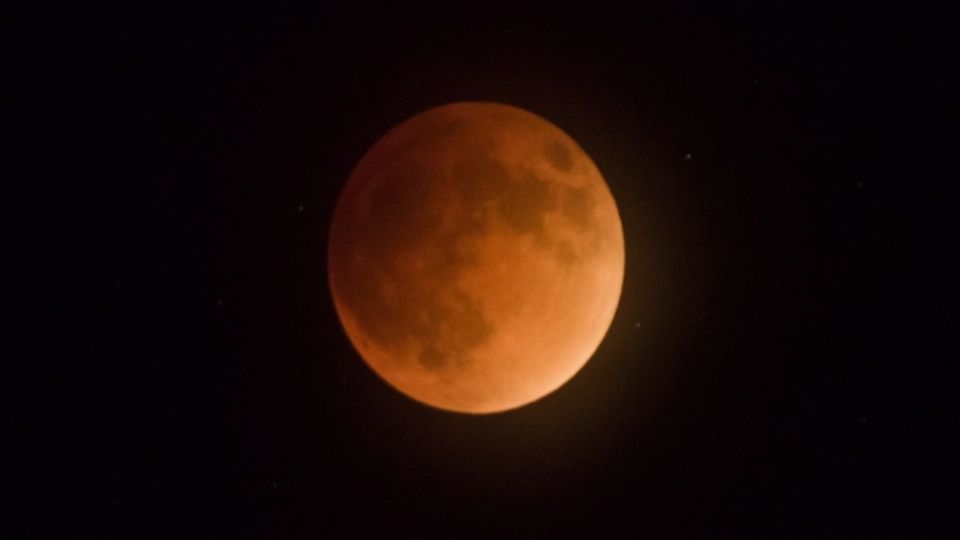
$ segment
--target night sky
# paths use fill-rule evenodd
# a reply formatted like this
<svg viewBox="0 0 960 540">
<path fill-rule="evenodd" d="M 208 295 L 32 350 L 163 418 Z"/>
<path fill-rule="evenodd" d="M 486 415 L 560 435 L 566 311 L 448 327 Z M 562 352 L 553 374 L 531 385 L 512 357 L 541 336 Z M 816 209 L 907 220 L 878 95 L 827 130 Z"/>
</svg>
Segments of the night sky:
<svg viewBox="0 0 960 540">
<path fill-rule="evenodd" d="M 946 14 L 916 7 L 855 9 L 596 10 L 588 3 L 569 10 L 367 8 L 257 11 L 237 8 L 74 9 L 8 13 L 6 84 L 17 96 L 4 107 L 19 149 L 13 157 L 4 267 L 10 337 L 0 379 L 5 458 L 0 535 L 5 538 L 281 538 L 441 536 L 642 536 L 946 537 L 957 521 L 955 385 L 960 355 L 960 232 L 953 146 L 943 143 L 952 57 Z M 616 318 L 592 361 L 562 389 L 523 409 L 481 417 L 449 414 L 411 401 L 382 382 L 355 353 L 337 321 L 326 282 L 326 241 L 336 196 L 362 154 L 390 127 L 432 106 L 463 100 L 498 101 L 531 110 L 563 128 L 593 157 L 618 202 L 627 248 L 626 278 Z"/>
</svg>

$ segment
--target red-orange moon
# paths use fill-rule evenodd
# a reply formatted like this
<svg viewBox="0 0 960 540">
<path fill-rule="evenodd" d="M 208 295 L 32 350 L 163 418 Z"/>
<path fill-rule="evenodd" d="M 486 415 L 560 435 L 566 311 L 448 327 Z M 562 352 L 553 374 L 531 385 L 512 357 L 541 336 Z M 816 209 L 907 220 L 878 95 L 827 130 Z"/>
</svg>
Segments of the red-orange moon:
<svg viewBox="0 0 960 540">
<path fill-rule="evenodd" d="M 463 102 L 437 107 L 412 117 L 387 132 L 360 160 L 343 188 L 335 210 L 329 238 L 328 269 L 334 305 L 350 341 L 370 367 L 390 385 L 415 400 L 441 409 L 467 413 L 491 413 L 520 407 L 549 394 L 574 376 L 593 355 L 610 326 L 620 297 L 624 272 L 624 241 L 618 209 L 608 187 L 593 161 L 571 137 L 544 118 L 514 106 L 485 102 Z"/>
</svg>

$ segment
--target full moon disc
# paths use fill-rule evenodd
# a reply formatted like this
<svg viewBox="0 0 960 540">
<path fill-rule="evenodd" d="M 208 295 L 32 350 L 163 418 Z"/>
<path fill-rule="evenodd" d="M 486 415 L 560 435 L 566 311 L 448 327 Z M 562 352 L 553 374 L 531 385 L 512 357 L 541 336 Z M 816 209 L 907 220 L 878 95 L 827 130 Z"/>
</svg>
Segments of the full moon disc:
<svg viewBox="0 0 960 540">
<path fill-rule="evenodd" d="M 339 196 L 330 232 L 328 257 L 330 286 L 336 310 L 349 339 L 367 364 L 387 383 L 417 401 L 443 409 L 468 413 L 491 413 L 523 406 L 554 391 L 577 373 L 593 355 L 612 322 L 622 288 L 625 255 L 622 227 L 615 201 L 595 164 L 573 139 L 546 119 L 516 107 L 486 102 L 464 102 L 437 107 L 412 117 L 386 133 L 359 161 Z"/>
</svg>

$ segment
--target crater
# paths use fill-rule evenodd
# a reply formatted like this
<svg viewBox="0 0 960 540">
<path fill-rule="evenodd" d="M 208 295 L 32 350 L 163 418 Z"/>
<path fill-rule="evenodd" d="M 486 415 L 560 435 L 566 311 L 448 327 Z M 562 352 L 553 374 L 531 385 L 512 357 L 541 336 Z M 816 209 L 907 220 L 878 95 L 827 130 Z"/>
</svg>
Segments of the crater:
<svg viewBox="0 0 960 540">
<path fill-rule="evenodd" d="M 418 359 L 419 363 L 425 368 L 432 371 L 439 370 L 443 368 L 448 364 L 444 354 L 434 346 L 428 344 L 419 354 Z"/>
<path fill-rule="evenodd" d="M 571 244 L 565 241 L 560 241 L 555 245 L 554 252 L 559 262 L 565 266 L 572 266 L 578 262 L 578 256 Z"/>
<path fill-rule="evenodd" d="M 585 229 L 591 226 L 594 220 L 594 212 L 595 200 L 589 190 L 585 188 L 569 188 L 564 191 L 562 198 L 561 205 L 562 214 L 573 224 L 581 229 Z"/>
<path fill-rule="evenodd" d="M 547 159 L 549 163 L 562 172 L 567 172 L 571 171 L 573 162 L 571 153 L 567 146 L 558 141 L 553 141 L 547 145 L 545 153 Z"/>
<path fill-rule="evenodd" d="M 442 218 L 436 204 L 430 203 L 436 196 L 431 173 L 427 168 L 412 162 L 406 161 L 398 164 L 386 172 L 380 183 L 372 193 L 369 214 L 361 225 L 365 233 L 364 243 L 377 255 L 392 254 L 401 249 L 414 247 L 423 240 L 423 231 L 435 231 Z"/>
<path fill-rule="evenodd" d="M 506 190 L 498 200 L 496 205 L 499 213 L 509 227 L 519 233 L 543 233 L 544 213 L 555 206 L 555 199 L 548 184 L 537 177 L 533 174 L 528 172 L 519 181 L 511 182 Z"/>
<path fill-rule="evenodd" d="M 461 367 L 465 366 L 470 356 L 470 352 L 487 340 L 493 333 L 492 325 L 484 316 L 475 302 L 462 294 L 454 295 L 451 302 L 443 301 L 452 297 L 435 290 L 434 294 L 420 300 L 426 303 L 424 317 L 417 320 L 409 335 L 425 344 L 418 357 L 420 365 L 429 370 L 436 370 Z"/>
<path fill-rule="evenodd" d="M 497 198 L 507 191 L 511 183 L 509 173 L 501 162 L 484 155 L 479 155 L 472 158 L 456 162 L 453 167 L 453 179 L 455 187 L 463 199 L 468 208 L 472 205 L 487 202 Z"/>
</svg>

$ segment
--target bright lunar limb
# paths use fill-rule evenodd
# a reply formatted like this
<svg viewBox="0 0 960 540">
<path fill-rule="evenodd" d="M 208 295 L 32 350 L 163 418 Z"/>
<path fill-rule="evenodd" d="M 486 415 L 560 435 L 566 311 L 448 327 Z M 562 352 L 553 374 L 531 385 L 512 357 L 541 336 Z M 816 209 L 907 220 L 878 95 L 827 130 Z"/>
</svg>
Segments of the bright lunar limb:
<svg viewBox="0 0 960 540">
<path fill-rule="evenodd" d="M 575 375 L 592 356 L 610 326 L 621 294 L 624 270 L 624 240 L 616 203 L 595 164 L 572 138 L 545 119 L 517 107 L 487 102 L 464 102 L 437 107 L 410 118 L 384 135 L 361 159 L 340 194 L 329 236 L 328 271 L 336 311 L 351 342 L 370 367 L 389 384 L 416 400 L 442 409 L 468 413 L 491 413 L 519 407 L 551 393 Z"/>
</svg>

